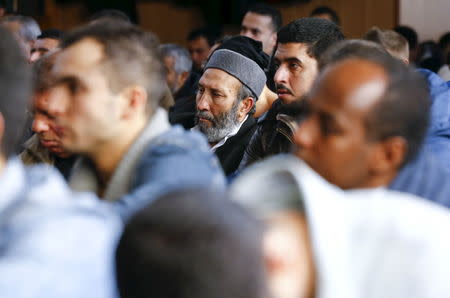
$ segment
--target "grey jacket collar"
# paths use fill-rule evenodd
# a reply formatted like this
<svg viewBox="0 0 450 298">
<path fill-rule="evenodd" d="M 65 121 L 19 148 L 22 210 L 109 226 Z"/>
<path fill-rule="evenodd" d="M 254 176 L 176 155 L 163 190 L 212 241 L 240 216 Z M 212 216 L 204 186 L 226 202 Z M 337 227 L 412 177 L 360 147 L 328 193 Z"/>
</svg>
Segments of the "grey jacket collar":
<svg viewBox="0 0 450 298">
<path fill-rule="evenodd" d="M 141 157 L 148 145 L 154 138 L 170 129 L 167 112 L 159 107 L 148 124 L 124 156 L 116 169 L 106 187 L 103 198 L 108 201 L 116 201 L 129 192 L 136 167 Z M 90 161 L 85 158 L 80 158 L 76 163 L 71 177 L 69 183 L 72 189 L 78 191 L 85 191 L 98 192 L 98 181 L 94 166 Z"/>
</svg>

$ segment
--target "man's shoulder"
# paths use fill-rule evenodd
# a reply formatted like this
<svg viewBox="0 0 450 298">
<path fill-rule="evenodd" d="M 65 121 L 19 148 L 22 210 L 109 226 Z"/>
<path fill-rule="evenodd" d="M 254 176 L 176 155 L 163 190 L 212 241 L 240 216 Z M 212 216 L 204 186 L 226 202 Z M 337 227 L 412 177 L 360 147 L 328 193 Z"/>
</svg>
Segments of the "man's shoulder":
<svg viewBox="0 0 450 298">
<path fill-rule="evenodd" d="M 152 140 L 149 144 L 147 148 L 148 150 L 152 150 L 160 148 L 177 148 L 181 150 L 194 150 L 209 151 L 209 145 L 205 137 L 199 132 L 191 130 L 186 130 L 182 127 L 178 125 L 175 125 L 165 132 L 159 135 Z"/>
<path fill-rule="evenodd" d="M 65 223 L 76 221 L 80 222 L 79 229 L 95 226 L 107 228 L 109 226 L 111 229 L 120 227 L 120 222 L 118 218 L 107 205 L 98 200 L 94 194 L 88 193 L 77 193 L 71 191 L 61 174 L 56 170 L 49 166 L 39 165 L 25 168 L 25 177 L 24 182 L 25 186 L 18 196 L 17 209 L 16 216 L 23 218 L 23 222 L 46 222 L 47 224 L 51 221 L 56 222 L 62 229 Z"/>
</svg>

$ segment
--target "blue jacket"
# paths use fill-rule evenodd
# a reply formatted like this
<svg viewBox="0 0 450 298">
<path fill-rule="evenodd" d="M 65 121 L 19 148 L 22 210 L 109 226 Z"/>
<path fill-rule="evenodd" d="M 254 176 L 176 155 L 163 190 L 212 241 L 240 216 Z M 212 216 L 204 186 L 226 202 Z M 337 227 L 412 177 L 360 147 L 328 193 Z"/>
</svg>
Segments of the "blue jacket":
<svg viewBox="0 0 450 298">
<path fill-rule="evenodd" d="M 127 194 L 117 201 L 113 203 L 118 212 L 122 217 L 125 220 L 135 212 L 158 197 L 174 191 L 190 188 L 207 188 L 224 193 L 226 185 L 225 176 L 218 160 L 210 148 L 203 135 L 197 132 L 191 131 L 186 131 L 180 126 L 176 126 L 152 140 L 142 156 L 133 174 L 133 183 Z"/>
<path fill-rule="evenodd" d="M 124 155 L 109 180 L 102 195 L 102 199 L 111 203 L 124 220 L 141 208 L 155 199 L 167 193 L 188 188 L 210 188 L 217 192 L 224 191 L 226 183 L 223 171 L 216 156 L 211 152 L 210 147 L 204 136 L 198 132 L 192 131 L 186 131 L 180 126 L 170 126 L 166 112 L 159 108 L 149 122 Z M 69 183 L 73 189 L 80 191 L 98 192 L 98 179 L 93 165 L 87 160 L 81 160 L 75 166 Z"/>
<path fill-rule="evenodd" d="M 0 297 L 5 298 L 75 298 L 84 297 L 107 298 L 116 297 L 113 258 L 118 238 L 122 228 L 120 220 L 109 208 L 94 197 L 86 194 L 75 196 L 69 189 L 61 175 L 49 167 L 41 166 L 25 169 L 21 162 L 15 159 L 9 160 L 0 177 Z"/>
<path fill-rule="evenodd" d="M 417 70 L 427 79 L 431 97 L 431 111 L 429 128 L 424 143 L 420 152 L 416 158 L 408 163 L 399 173 L 396 178 L 391 184 L 389 188 L 400 191 L 411 193 L 428 199 L 445 206 L 450 207 L 450 87 L 439 76 L 432 72 L 424 69 Z"/>
<path fill-rule="evenodd" d="M 450 172 L 450 88 L 447 83 L 441 79 L 438 75 L 430 71 L 423 69 L 419 69 L 419 72 L 424 75 L 428 82 L 432 102 L 431 106 L 430 125 L 424 145 L 430 152 L 434 154 L 446 170 Z"/>
</svg>

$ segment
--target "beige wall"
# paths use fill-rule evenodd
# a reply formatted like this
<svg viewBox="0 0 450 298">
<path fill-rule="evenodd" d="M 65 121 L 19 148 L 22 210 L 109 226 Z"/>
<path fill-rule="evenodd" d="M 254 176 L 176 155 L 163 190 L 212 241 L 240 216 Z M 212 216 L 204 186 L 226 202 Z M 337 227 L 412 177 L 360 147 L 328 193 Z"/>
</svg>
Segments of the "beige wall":
<svg viewBox="0 0 450 298">
<path fill-rule="evenodd" d="M 442 34 L 450 31 L 450 0 L 400 0 L 400 24 L 409 25 L 417 30 L 419 37 L 419 41 L 423 41 L 429 39 L 433 39 L 437 40 Z"/>
<path fill-rule="evenodd" d="M 307 16 L 313 8 L 319 5 L 326 5 L 335 9 L 340 16 L 343 30 L 347 37 L 352 38 L 356 38 L 361 36 L 372 26 L 376 25 L 382 28 L 391 28 L 396 25 L 397 13 L 397 0 L 314 0 L 306 4 L 294 4 L 279 6 L 281 12 L 285 23 L 293 20 L 297 18 Z M 172 42 L 184 44 L 187 33 L 192 29 L 204 24 L 201 14 L 197 9 L 181 9 L 167 3 L 142 1 L 138 3 L 138 13 L 141 24 L 143 28 L 155 32 L 160 38 L 162 42 Z M 54 4 L 54 0 L 46 0 L 47 4 L 46 10 L 46 16 L 38 19 L 44 28 L 52 27 L 56 27 L 64 29 L 69 29 L 85 21 L 87 17 L 85 10 L 81 5 L 66 5 L 63 7 Z M 238 27 L 226 27 L 226 33 L 237 33 Z M 436 1 L 448 1 L 446 0 L 433 0 Z"/>
</svg>

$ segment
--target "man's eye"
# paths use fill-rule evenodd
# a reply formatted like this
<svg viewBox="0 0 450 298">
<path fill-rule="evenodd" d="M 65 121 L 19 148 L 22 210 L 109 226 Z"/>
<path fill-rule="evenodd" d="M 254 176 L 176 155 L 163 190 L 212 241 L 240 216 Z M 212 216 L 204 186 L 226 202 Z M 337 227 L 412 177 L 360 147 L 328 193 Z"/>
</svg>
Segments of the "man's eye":
<svg viewBox="0 0 450 298">
<path fill-rule="evenodd" d="M 273 67 L 276 71 L 280 66 L 280 63 L 278 62 L 273 62 Z"/>
<path fill-rule="evenodd" d="M 294 70 L 296 70 L 300 68 L 300 65 L 297 63 L 293 63 L 289 64 L 289 67 Z"/>
<path fill-rule="evenodd" d="M 222 94 L 218 92 L 214 92 L 211 94 L 215 97 L 221 97 L 222 95 Z"/>
<path fill-rule="evenodd" d="M 80 91 L 80 87 L 78 83 L 74 82 L 69 82 L 67 85 L 68 88 L 71 93 L 71 94 L 75 94 L 79 92 Z"/>
</svg>

